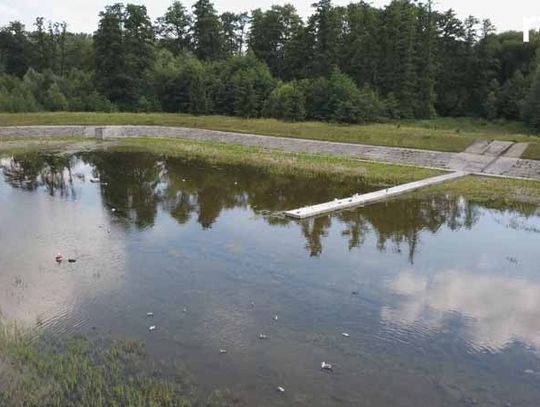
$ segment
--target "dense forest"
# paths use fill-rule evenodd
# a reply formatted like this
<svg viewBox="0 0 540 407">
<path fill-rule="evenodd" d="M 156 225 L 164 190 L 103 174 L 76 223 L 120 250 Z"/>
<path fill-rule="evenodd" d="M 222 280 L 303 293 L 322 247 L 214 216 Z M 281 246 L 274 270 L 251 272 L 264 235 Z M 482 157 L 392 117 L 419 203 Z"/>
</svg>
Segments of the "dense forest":
<svg viewBox="0 0 540 407">
<path fill-rule="evenodd" d="M 177 0 L 153 23 L 144 6 L 117 3 L 106 7 L 99 15 L 99 23 L 94 35 L 70 32 L 65 22 L 48 22 L 38 16 L 31 30 L 15 20 L 0 29 L 0 111 L 15 112 L 40 111 L 154 111 L 233 115 L 245 117 L 273 117 L 289 121 L 312 120 L 359 123 L 397 119 L 428 119 L 437 116 L 472 116 L 495 120 L 523 120 L 533 128 L 540 130 L 540 35 L 532 33 L 530 42 L 524 43 L 520 32 L 497 33 L 490 21 L 469 17 L 462 22 L 452 10 L 436 11 L 430 1 L 395 0 L 382 9 L 362 2 L 336 7 L 328 0 L 313 4 L 313 14 L 304 21 L 292 5 L 276 5 L 267 10 L 256 9 L 248 13 L 218 13 L 210 0 L 198 0 L 190 10 Z"/>
</svg>

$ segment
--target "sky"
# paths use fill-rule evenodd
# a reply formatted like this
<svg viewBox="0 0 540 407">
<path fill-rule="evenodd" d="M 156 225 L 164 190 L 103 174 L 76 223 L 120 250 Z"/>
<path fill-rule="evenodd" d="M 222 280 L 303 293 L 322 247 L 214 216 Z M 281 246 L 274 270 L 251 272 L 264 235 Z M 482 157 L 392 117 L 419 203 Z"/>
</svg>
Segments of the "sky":
<svg viewBox="0 0 540 407">
<path fill-rule="evenodd" d="M 13 20 L 20 20 L 30 29 L 37 16 L 43 16 L 47 20 L 67 22 L 69 31 L 93 33 L 97 26 L 98 13 L 108 5 L 122 0 L 0 0 L 0 27 Z M 522 31 L 524 18 L 538 17 L 538 21 L 535 25 L 540 29 L 540 3 L 536 0 L 514 0 L 510 1 L 496 0 L 435 0 L 436 9 L 441 10 L 454 9 L 462 19 L 471 14 L 480 19 L 489 18 L 500 31 L 511 30 Z M 213 0 L 218 12 L 229 11 L 248 11 L 255 8 L 267 9 L 273 4 L 293 3 L 302 17 L 310 16 L 312 9 L 310 5 L 316 0 L 256 0 L 250 3 L 243 0 Z M 123 2 L 129 2 L 137 4 L 145 4 L 153 20 L 162 15 L 173 0 L 150 0 L 144 1 L 128 0 Z M 390 0 L 366 0 L 374 6 L 385 6 Z M 343 5 L 350 4 L 350 0 L 334 0 L 334 4 Z M 195 0 L 185 0 L 181 2 L 187 6 L 191 6 Z"/>
</svg>

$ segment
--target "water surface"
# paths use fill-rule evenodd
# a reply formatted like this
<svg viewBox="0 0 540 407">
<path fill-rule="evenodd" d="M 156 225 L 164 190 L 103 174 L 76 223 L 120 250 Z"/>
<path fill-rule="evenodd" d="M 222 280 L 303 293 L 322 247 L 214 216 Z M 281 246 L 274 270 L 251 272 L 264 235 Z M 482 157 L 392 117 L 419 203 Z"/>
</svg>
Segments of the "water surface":
<svg viewBox="0 0 540 407">
<path fill-rule="evenodd" d="M 203 163 L 146 154 L 98 151 L 75 154 L 32 154 L 3 158 L 0 179 L 0 304 L 3 316 L 43 331 L 64 335 L 75 333 L 142 340 L 166 371 L 191 370 L 196 382 L 208 388 L 228 387 L 249 405 L 350 406 L 537 406 L 540 399 L 540 216 L 534 208 L 517 210 L 491 209 L 444 196 L 428 199 L 412 196 L 340 214 L 300 222 L 284 219 L 278 212 L 375 188 L 358 182 L 334 182 L 330 179 L 271 175 L 252 168 L 211 166 Z M 76 263 L 54 263 L 56 252 L 78 259 Z M 320 371 L 321 360 L 334 364 L 333 373 Z M 283 395 L 276 392 L 277 385 L 287 388 Z"/>
</svg>

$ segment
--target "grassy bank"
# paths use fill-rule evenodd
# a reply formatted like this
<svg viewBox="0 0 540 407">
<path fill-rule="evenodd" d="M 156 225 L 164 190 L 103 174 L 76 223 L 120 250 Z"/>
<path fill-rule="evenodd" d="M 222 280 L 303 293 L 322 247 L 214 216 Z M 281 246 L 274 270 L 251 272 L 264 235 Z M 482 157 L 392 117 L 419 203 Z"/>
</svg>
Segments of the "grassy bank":
<svg viewBox="0 0 540 407">
<path fill-rule="evenodd" d="M 216 391 L 209 395 L 201 395 L 188 379 L 189 375 L 182 371 L 173 377 L 163 376 L 146 354 L 144 345 L 139 342 L 90 340 L 81 336 L 65 338 L 45 337 L 32 338 L 25 332 L 14 326 L 7 326 L 0 322 L 0 405 L 16 407 L 60 406 L 67 407 L 105 407 L 116 406 L 145 407 L 151 406 L 176 407 L 206 406 L 210 407 L 240 405 L 225 391 Z"/>
<path fill-rule="evenodd" d="M 460 118 L 444 118 L 420 121 L 402 121 L 383 124 L 355 125 L 343 125 L 315 122 L 290 123 L 271 119 L 244 119 L 236 117 L 214 116 L 196 116 L 181 114 L 151 113 L 84 113 L 56 112 L 54 113 L 36 113 L 0 114 L 0 126 L 29 125 L 152 125 L 177 126 L 277 136 L 400 147 L 404 147 L 455 152 L 462 151 L 475 140 L 480 139 L 492 140 L 493 139 L 534 143 L 540 143 L 539 137 L 527 135 L 527 129 L 519 123 L 491 123 L 480 119 Z M 540 159 L 540 144 L 536 145 L 528 155 L 532 158 Z"/>
<path fill-rule="evenodd" d="M 366 162 L 340 157 L 289 153 L 236 145 L 186 141 L 177 139 L 145 138 L 129 138 L 105 143 L 84 141 L 77 145 L 71 138 L 63 141 L 56 139 L 54 144 L 41 144 L 34 139 L 26 140 L 17 139 L 15 147 L 12 141 L 0 141 L 0 153 L 7 154 L 39 149 L 76 151 L 81 145 L 87 148 L 107 148 L 125 151 L 144 151 L 162 155 L 202 160 L 221 165 L 249 165 L 273 173 L 280 174 L 293 172 L 308 176 L 326 175 L 342 181 L 360 179 L 364 182 L 373 185 L 395 185 L 437 175 L 442 172 L 428 169 Z M 443 193 L 462 196 L 475 202 L 500 206 L 510 206 L 523 203 L 527 204 L 540 205 L 540 182 L 471 176 L 463 179 L 422 190 L 423 195 Z"/>
<path fill-rule="evenodd" d="M 533 159 L 537 160 L 540 159 L 540 143 L 531 143 L 528 148 L 523 155 L 522 158 Z"/>
<path fill-rule="evenodd" d="M 208 143 L 210 142 L 195 142 L 176 139 L 156 138 L 131 138 L 119 140 L 112 148 L 124 151 L 145 151 L 157 154 L 201 160 L 220 165 L 245 165 L 260 168 L 272 173 L 280 174 L 292 172 L 306 176 L 329 175 L 336 179 L 361 178 L 367 183 L 378 185 L 393 185 L 412 181 L 441 174 L 442 172 L 434 170 L 405 166 L 396 166 L 378 163 L 366 162 L 336 156 L 303 154 L 263 149 L 239 145 Z"/>
<path fill-rule="evenodd" d="M 123 150 L 146 151 L 171 156 L 191 157 L 224 165 L 229 164 L 242 164 L 262 167 L 271 172 L 301 172 L 307 175 L 330 174 L 340 179 L 361 177 L 367 183 L 379 185 L 395 185 L 437 175 L 441 172 L 428 169 L 363 162 L 357 160 L 328 156 L 319 156 L 271 151 L 242 146 L 187 142 L 179 140 L 139 138 L 141 139 L 123 139 L 115 147 Z M 522 204 L 540 205 L 540 182 L 471 176 L 466 178 L 422 190 L 425 196 L 443 193 L 462 196 L 474 202 L 510 207 Z"/>
<path fill-rule="evenodd" d="M 475 202 L 490 207 L 502 209 L 519 209 L 524 212 L 536 211 L 540 203 L 540 181 L 536 181 L 518 180 L 499 178 L 475 176 L 470 176 L 450 182 L 427 188 L 419 192 L 419 196 L 434 196 L 440 194 L 448 194 L 454 196 L 462 196 L 471 202 Z"/>
<path fill-rule="evenodd" d="M 58 150 L 95 148 L 97 144 L 95 141 L 82 137 L 65 137 L 43 138 L 31 138 L 9 137 L 2 137 L 0 140 L 0 153 L 13 155 L 21 153 L 26 153 L 32 151 L 51 151 Z"/>
</svg>

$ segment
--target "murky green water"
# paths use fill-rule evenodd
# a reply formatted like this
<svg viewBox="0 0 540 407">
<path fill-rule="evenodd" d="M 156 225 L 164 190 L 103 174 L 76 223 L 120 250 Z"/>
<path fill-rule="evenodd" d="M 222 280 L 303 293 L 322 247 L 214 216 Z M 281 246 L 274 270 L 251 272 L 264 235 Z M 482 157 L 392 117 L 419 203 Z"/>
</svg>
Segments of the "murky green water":
<svg viewBox="0 0 540 407">
<path fill-rule="evenodd" d="M 5 317 L 60 336 L 75 333 L 142 340 L 166 371 L 187 367 L 197 382 L 209 388 L 228 387 L 249 405 L 350 406 L 538 406 L 540 398 L 540 219 L 539 213 L 494 210 L 443 197 L 432 200 L 408 198 L 304 222 L 288 221 L 277 212 L 370 189 L 362 184 L 332 184 L 326 179 L 273 176 L 247 168 L 225 168 L 137 153 L 90 152 L 73 155 L 32 155 L 3 158 L 0 179 L 0 307 Z M 56 252 L 78 259 L 76 263 L 55 263 Z M 320 371 L 322 360 L 334 364 L 333 373 Z M 279 395 L 275 387 L 283 386 L 287 392 Z M 102 184 L 89 182 L 98 177 Z"/>
</svg>

